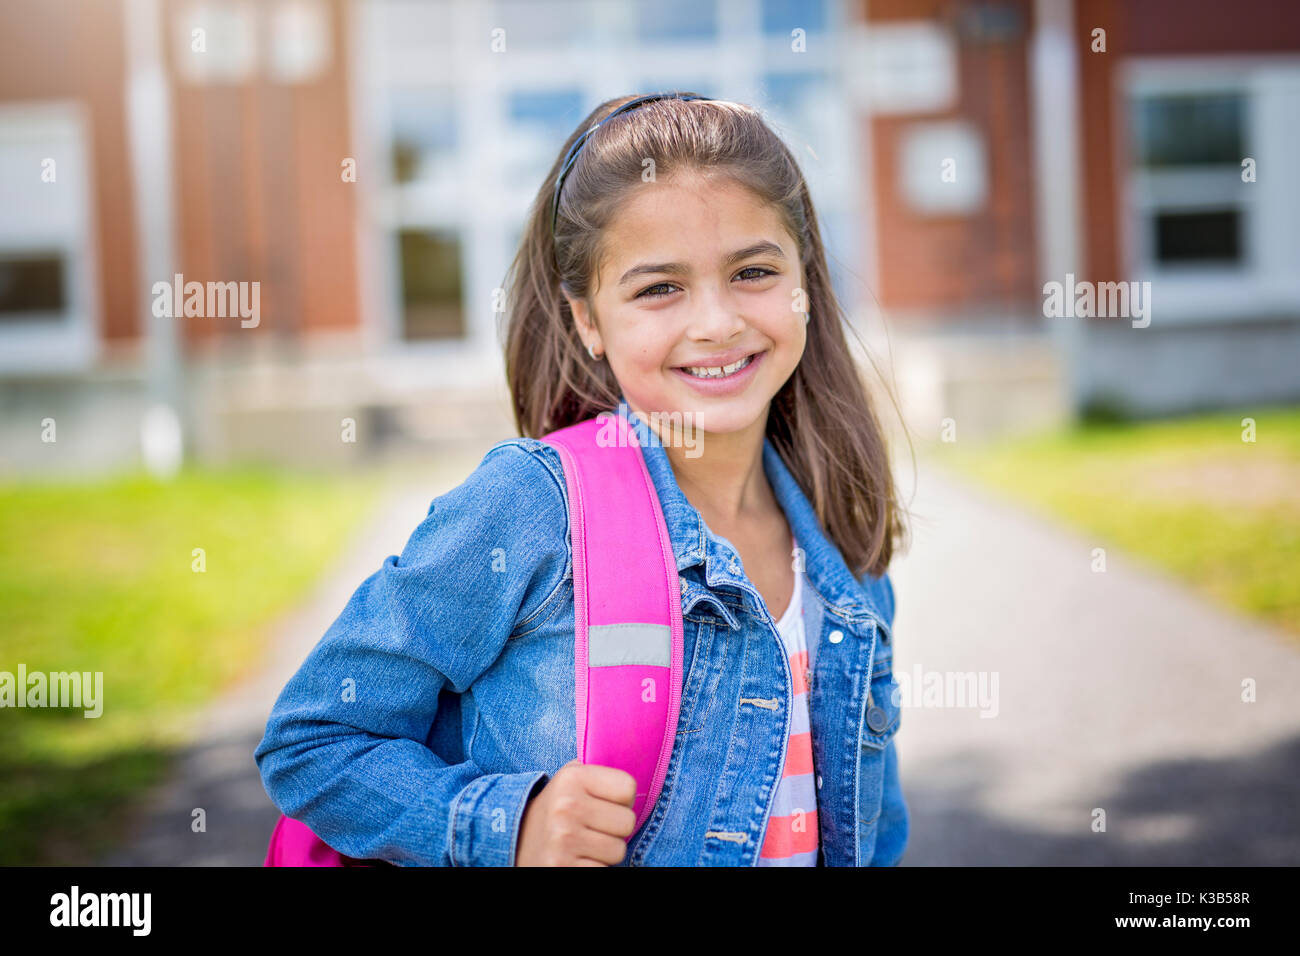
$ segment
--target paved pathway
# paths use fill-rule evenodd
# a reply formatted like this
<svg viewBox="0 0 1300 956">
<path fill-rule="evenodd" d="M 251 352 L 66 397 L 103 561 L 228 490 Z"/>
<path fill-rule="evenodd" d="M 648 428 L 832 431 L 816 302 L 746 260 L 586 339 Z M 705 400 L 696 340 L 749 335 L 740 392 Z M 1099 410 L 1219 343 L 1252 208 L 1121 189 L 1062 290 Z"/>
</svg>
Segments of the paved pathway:
<svg viewBox="0 0 1300 956">
<path fill-rule="evenodd" d="M 1212 605 L 1162 574 L 1108 549 L 1105 573 L 1092 571 L 1092 550 L 1104 543 L 1063 529 L 922 464 L 917 482 L 915 544 L 893 573 L 897 597 L 895 672 L 985 672 L 998 674 L 996 717 L 982 718 L 979 708 L 905 707 L 897 740 L 912 829 L 904 865 L 969 864 L 1268 865 L 1300 863 L 1300 642 Z M 1242 680 L 1255 680 L 1257 702 L 1242 703 Z M 1105 832 L 1092 832 L 1093 808 L 1105 810 Z"/>
<path fill-rule="evenodd" d="M 279 639 L 269 648 L 265 669 L 256 678 L 230 690 L 197 718 L 198 742 L 180 756 L 166 783 L 150 794 L 136 813 L 124 846 L 101 861 L 106 866 L 262 865 L 272 827 L 280 815 L 266 793 L 252 755 L 264 733 L 266 720 L 279 692 L 339 614 L 355 589 L 391 554 L 400 554 L 413 530 L 424 519 L 433 498 L 463 480 L 482 457 L 473 455 L 444 463 L 439 475 L 459 475 L 420 483 L 398 482 L 334 567 L 299 608 L 282 622 Z M 206 833 L 191 833 L 192 810 L 200 806 L 206 811 Z"/>
</svg>

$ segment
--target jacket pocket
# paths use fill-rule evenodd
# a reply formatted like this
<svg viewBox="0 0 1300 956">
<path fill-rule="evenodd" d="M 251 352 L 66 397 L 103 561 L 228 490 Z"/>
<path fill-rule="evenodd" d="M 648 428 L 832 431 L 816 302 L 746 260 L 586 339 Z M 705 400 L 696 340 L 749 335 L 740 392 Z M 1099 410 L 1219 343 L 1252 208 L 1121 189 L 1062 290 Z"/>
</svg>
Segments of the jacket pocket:
<svg viewBox="0 0 1300 956">
<path fill-rule="evenodd" d="M 901 715 L 900 689 L 893 675 L 892 660 L 892 647 L 882 639 L 877 649 L 873 665 L 862 736 L 862 747 L 882 751 L 897 732 Z"/>
<path fill-rule="evenodd" d="M 715 698 L 721 674 L 721 661 L 725 660 L 729 628 L 709 617 L 698 618 L 693 615 L 683 618 L 683 625 L 688 634 L 693 631 L 691 658 L 684 668 L 683 689 L 678 734 L 698 732 L 707 723 L 712 702 Z M 716 639 L 723 642 L 720 652 L 714 653 L 713 643 Z"/>
</svg>

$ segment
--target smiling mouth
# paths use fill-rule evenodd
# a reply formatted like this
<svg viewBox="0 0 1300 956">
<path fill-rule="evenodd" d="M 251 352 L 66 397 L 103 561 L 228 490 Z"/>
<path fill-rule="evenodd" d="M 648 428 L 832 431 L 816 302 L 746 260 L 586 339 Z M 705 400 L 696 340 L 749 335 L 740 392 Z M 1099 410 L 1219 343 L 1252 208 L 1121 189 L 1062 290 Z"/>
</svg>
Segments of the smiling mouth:
<svg viewBox="0 0 1300 956">
<path fill-rule="evenodd" d="M 700 366 L 688 367 L 677 367 L 682 371 L 694 377 L 704 379 L 716 379 L 725 378 L 740 372 L 752 362 L 758 353 L 753 353 L 729 365 L 714 367 L 704 367 Z"/>
</svg>

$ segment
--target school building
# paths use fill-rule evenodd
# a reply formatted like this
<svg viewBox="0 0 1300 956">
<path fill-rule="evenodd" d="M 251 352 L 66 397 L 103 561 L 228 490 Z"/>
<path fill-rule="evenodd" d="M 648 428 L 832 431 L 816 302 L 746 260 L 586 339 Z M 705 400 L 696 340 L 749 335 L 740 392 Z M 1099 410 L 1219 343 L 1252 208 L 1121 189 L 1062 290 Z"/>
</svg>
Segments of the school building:
<svg viewBox="0 0 1300 956">
<path fill-rule="evenodd" d="M 796 151 L 817 203 L 838 291 L 863 337 L 892 369 L 918 432 L 953 414 L 992 430 L 1052 420 L 1088 404 L 1111 403 L 1144 414 L 1300 397 L 1300 188 L 1292 174 L 1300 136 L 1300 7 L 1251 0 L 1225 7 L 1213 0 L 970 0 L 482 0 L 11 0 L 0 8 L 0 238 L 0 469 L 49 470 L 113 467 L 138 460 L 145 411 L 160 403 L 177 410 L 188 448 L 201 457 L 339 461 L 368 457 L 394 444 L 474 440 L 509 429 L 500 346 L 500 289 L 529 204 L 566 135 L 596 103 L 620 92 L 686 88 L 759 106 Z M 1125 282 L 1123 316 L 1053 315 L 1043 289 L 1051 282 L 1072 290 Z M 229 306 L 192 316 L 163 286 L 181 292 L 195 282 Z M 341 419 L 357 421 L 357 443 L 339 441 Z M 58 421 L 58 443 L 40 441 L 46 418 Z"/>
</svg>

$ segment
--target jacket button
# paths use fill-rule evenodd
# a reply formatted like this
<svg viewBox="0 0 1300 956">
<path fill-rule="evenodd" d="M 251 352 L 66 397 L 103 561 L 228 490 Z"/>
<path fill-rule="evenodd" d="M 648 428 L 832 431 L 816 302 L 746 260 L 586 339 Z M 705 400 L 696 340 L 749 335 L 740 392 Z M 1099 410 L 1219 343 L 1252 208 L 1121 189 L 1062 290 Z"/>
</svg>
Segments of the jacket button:
<svg viewBox="0 0 1300 956">
<path fill-rule="evenodd" d="M 816 780 L 817 789 L 821 789 L 823 784 L 823 779 L 821 775 L 817 775 Z"/>
<path fill-rule="evenodd" d="M 882 732 L 888 724 L 888 720 L 883 710 L 877 706 L 872 705 L 869 710 L 867 716 L 867 722 L 872 731 L 876 733 Z"/>
<path fill-rule="evenodd" d="M 843 639 L 844 635 L 842 631 L 838 629 L 831 631 L 828 637 L 830 642 L 834 644 L 840 643 Z"/>
</svg>

